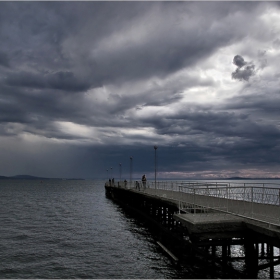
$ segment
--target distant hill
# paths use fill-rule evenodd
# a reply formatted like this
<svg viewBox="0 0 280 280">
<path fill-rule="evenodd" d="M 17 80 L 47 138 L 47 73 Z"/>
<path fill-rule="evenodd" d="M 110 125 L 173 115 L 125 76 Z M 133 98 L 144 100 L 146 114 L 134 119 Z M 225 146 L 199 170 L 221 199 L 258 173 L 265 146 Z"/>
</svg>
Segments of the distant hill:
<svg viewBox="0 0 280 280">
<path fill-rule="evenodd" d="M 12 179 L 29 180 L 55 180 L 53 179 L 58 180 L 85 180 L 81 178 L 53 178 L 39 177 L 28 175 L 16 175 L 14 176 L 0 176 L 0 180 L 3 179 Z"/>
<path fill-rule="evenodd" d="M 8 178 L 13 179 L 30 179 L 28 180 L 32 179 L 30 180 L 39 179 L 46 179 L 48 178 L 39 177 L 28 175 L 14 175 L 16 176 L 11 176 Z"/>
</svg>

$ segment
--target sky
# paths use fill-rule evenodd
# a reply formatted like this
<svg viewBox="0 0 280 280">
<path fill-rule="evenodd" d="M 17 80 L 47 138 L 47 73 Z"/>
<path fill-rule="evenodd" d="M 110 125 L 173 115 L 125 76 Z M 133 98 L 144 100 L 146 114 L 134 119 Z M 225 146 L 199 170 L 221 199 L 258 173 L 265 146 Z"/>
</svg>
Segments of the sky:
<svg viewBox="0 0 280 280">
<path fill-rule="evenodd" d="M 236 177 L 280 177 L 280 55 L 280 2 L 222 2 L 167 2 L 87 1 L 13 2 L 5 1 L 0 4 L 0 175 L 7 176 L 22 174 L 45 177 L 86 178 L 98 178 L 137 179 L 146 174 L 148 180 L 154 179 L 156 162 L 157 177 L 165 179 L 182 178 L 206 179 Z"/>
</svg>

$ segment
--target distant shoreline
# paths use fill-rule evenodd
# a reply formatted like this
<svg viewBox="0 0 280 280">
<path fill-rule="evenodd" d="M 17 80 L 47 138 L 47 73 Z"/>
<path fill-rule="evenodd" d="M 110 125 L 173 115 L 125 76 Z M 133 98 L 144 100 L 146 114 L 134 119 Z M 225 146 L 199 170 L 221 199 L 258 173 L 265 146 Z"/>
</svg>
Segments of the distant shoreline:
<svg viewBox="0 0 280 280">
<path fill-rule="evenodd" d="M 206 179 L 198 178 L 158 178 L 158 181 L 167 181 L 165 180 L 172 181 L 189 181 L 196 180 L 211 181 L 232 180 L 280 180 L 280 178 L 255 178 L 235 177 L 230 177 L 228 178 L 204 178 Z M 0 180 L 87 180 L 83 178 L 55 178 L 39 177 L 28 175 L 16 175 L 14 176 L 0 176 Z M 97 179 L 92 178 L 91 180 L 106 180 L 106 178 L 95 178 Z M 149 181 L 153 181 L 153 178 L 149 178 Z M 115 179 L 116 182 L 119 179 Z M 134 181 L 138 179 L 133 179 Z"/>
</svg>

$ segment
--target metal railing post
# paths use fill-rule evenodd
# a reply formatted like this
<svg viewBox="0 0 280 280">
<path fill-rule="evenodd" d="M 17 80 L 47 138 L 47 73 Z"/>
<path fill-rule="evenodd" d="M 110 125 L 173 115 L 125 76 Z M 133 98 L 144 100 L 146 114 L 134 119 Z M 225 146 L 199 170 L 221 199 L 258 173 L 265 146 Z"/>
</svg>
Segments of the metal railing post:
<svg viewBox="0 0 280 280">
<path fill-rule="evenodd" d="M 193 187 L 193 191 L 194 195 L 193 193 L 194 196 L 193 201 L 194 201 L 193 205 L 194 209 L 194 215 L 196 212 L 195 206 L 196 198 L 195 200 L 196 196 L 195 198 L 196 194 L 195 187 Z"/>
<path fill-rule="evenodd" d="M 251 187 L 251 217 L 253 217 L 253 187 Z"/>
<path fill-rule="evenodd" d="M 180 203 L 182 193 L 181 195 L 180 190 L 180 185 L 178 186 L 179 194 L 178 198 L 179 202 L 179 209 L 181 209 L 180 206 L 181 206 Z M 181 212 L 180 211 L 180 213 L 181 213 Z"/>
<path fill-rule="evenodd" d="M 226 192 L 227 194 L 226 193 L 227 197 L 227 213 L 229 210 L 229 187 L 227 184 L 226 189 L 227 190 Z"/>
</svg>

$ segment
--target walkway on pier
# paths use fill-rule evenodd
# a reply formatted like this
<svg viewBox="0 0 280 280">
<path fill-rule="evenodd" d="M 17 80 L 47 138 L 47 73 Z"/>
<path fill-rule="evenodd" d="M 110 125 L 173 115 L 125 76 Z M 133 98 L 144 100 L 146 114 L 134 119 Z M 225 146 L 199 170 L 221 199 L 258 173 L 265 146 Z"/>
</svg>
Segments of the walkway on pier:
<svg viewBox="0 0 280 280">
<path fill-rule="evenodd" d="M 267 229 L 275 235 L 280 238 L 280 186 L 260 184 L 253 184 L 247 183 L 242 185 L 237 183 L 231 185 L 227 183 L 202 183 L 186 182 L 182 183 L 166 182 L 149 183 L 145 188 L 141 183 L 132 182 L 125 185 L 122 181 L 118 183 L 118 187 L 129 189 L 134 192 L 138 192 L 143 194 L 174 203 L 178 206 L 179 213 L 175 214 L 175 218 L 188 223 L 193 223 L 193 225 L 215 223 L 227 223 L 231 222 L 234 224 L 246 220 L 246 224 L 253 226 L 255 225 L 259 228 Z M 139 184 L 139 188 L 135 187 Z"/>
<path fill-rule="evenodd" d="M 266 222 L 270 224 L 278 225 L 280 220 L 280 208 L 279 206 L 239 200 L 229 199 L 218 197 L 209 196 L 197 194 L 196 195 L 188 193 L 167 190 L 146 188 L 147 189 L 141 191 L 147 194 L 157 196 L 166 199 L 176 201 L 180 207 L 181 211 L 187 211 L 193 209 L 192 212 L 194 213 L 198 212 L 199 214 L 204 208 L 206 215 L 210 209 L 218 211 L 224 213 L 228 213 L 242 217 Z"/>
<path fill-rule="evenodd" d="M 175 219 L 180 221 L 185 224 L 192 225 L 192 230 L 199 232 L 199 231 L 203 232 L 211 230 L 217 232 L 221 230 L 235 231 L 242 227 L 242 222 L 246 222 L 247 227 L 251 227 L 258 231 L 258 232 L 280 238 L 280 227 L 279 223 L 280 215 L 280 206 L 230 199 L 201 195 L 196 195 L 182 192 L 158 189 L 145 188 L 147 189 L 140 191 L 148 195 L 156 196 L 162 199 L 177 202 L 181 213 L 173 215 Z"/>
</svg>

